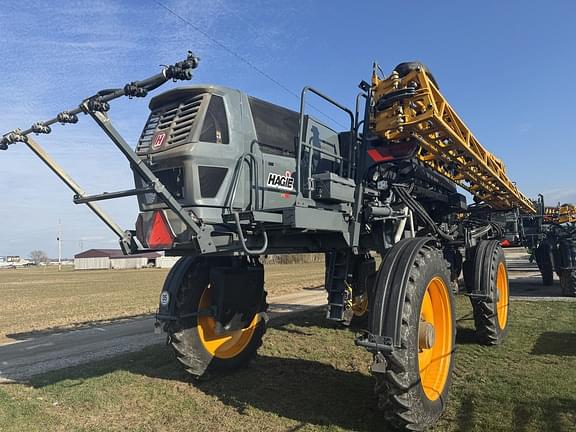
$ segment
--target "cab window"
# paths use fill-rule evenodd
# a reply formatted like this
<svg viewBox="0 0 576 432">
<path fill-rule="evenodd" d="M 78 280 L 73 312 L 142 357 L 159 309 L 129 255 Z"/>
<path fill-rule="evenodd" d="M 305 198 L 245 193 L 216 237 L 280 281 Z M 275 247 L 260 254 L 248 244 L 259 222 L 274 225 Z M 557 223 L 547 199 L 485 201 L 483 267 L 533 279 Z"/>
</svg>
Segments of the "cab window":
<svg viewBox="0 0 576 432">
<path fill-rule="evenodd" d="M 200 141 L 221 144 L 229 144 L 229 138 L 228 125 L 226 113 L 223 100 L 221 96 L 211 95 L 209 104 L 200 135 Z"/>
<path fill-rule="evenodd" d="M 294 157 L 296 153 L 296 143 L 299 125 L 299 114 L 295 112 L 273 104 L 252 97 L 248 97 L 252 114 L 258 142 L 262 152 L 265 153 Z"/>
</svg>

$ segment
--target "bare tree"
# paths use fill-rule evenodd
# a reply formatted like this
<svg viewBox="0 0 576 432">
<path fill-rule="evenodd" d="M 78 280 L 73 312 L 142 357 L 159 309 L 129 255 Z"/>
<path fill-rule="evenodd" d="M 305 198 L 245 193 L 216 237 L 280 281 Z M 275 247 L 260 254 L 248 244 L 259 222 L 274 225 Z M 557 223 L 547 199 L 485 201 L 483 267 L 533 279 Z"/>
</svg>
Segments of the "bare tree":
<svg viewBox="0 0 576 432">
<path fill-rule="evenodd" d="M 46 263 L 48 260 L 48 258 L 47 253 L 41 250 L 35 250 L 30 253 L 30 258 L 32 262 L 36 265 L 37 265 L 41 263 Z"/>
</svg>

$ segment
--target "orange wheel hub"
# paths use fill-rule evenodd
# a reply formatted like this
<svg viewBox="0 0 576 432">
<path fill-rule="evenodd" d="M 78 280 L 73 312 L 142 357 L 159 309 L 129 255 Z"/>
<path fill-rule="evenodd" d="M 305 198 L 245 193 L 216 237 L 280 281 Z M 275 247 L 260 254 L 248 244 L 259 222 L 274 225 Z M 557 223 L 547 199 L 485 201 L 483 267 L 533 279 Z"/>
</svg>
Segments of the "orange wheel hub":
<svg viewBox="0 0 576 432">
<path fill-rule="evenodd" d="M 441 277 L 436 276 L 428 284 L 422 301 L 420 313 L 418 361 L 421 385 L 425 394 L 429 400 L 435 400 L 439 398 L 445 387 L 448 378 L 453 348 L 453 331 L 451 303 L 449 289 Z"/>
<path fill-rule="evenodd" d="M 505 264 L 501 262 L 498 267 L 496 285 L 498 298 L 497 296 L 496 310 L 498 322 L 500 329 L 504 329 L 506 327 L 508 314 L 509 292 L 507 273 Z"/>
</svg>

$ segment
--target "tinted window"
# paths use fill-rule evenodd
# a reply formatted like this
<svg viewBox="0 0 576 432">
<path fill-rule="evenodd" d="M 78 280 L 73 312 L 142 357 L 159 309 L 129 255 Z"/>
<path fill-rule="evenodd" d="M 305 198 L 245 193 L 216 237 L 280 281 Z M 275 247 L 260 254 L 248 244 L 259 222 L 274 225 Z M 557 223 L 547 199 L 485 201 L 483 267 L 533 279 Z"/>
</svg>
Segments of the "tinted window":
<svg viewBox="0 0 576 432">
<path fill-rule="evenodd" d="M 262 152 L 290 156 L 294 156 L 296 152 L 296 141 L 298 133 L 299 121 L 299 114 L 295 112 L 261 100 L 253 98 L 249 98 L 252 113 L 258 141 Z"/>
<path fill-rule="evenodd" d="M 224 103 L 222 97 L 211 95 L 209 106 L 204 121 L 200 136 L 200 141 L 222 144 L 229 144 L 229 137 L 227 119 Z"/>
</svg>

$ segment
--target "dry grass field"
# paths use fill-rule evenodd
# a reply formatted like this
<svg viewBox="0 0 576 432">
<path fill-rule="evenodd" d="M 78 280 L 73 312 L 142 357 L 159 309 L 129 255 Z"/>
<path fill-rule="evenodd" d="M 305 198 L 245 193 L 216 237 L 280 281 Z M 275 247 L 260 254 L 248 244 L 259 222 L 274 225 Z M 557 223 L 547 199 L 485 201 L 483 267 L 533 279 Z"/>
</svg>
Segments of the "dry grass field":
<svg viewBox="0 0 576 432">
<path fill-rule="evenodd" d="M 157 307 L 159 294 L 168 270 L 159 269 L 75 271 L 69 268 L 59 273 L 55 267 L 11 269 L 0 270 L 0 343 L 10 340 L 10 335 L 18 333 L 20 338 L 27 332 L 34 332 L 81 326 L 90 322 L 116 320 L 153 313 Z M 266 265 L 266 286 L 270 297 L 307 287 L 318 286 L 322 284 L 324 268 L 322 263 L 300 264 Z"/>
</svg>

